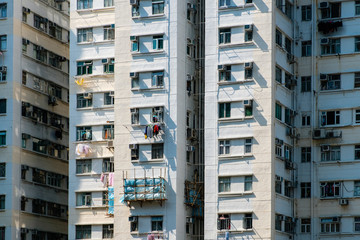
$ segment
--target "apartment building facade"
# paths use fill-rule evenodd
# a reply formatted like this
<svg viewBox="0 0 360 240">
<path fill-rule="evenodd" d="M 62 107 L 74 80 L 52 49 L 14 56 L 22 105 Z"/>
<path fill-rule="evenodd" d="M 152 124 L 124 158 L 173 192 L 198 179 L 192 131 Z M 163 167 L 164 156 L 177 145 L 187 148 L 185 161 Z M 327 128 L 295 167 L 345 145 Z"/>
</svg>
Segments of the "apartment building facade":
<svg viewBox="0 0 360 240">
<path fill-rule="evenodd" d="M 359 27 L 360 2 L 356 1 L 250 1 L 220 1 L 206 1 L 205 85 L 205 239 L 357 239 L 359 232 L 358 190 L 359 178 L 355 172 L 358 167 L 358 106 L 359 68 L 356 64 L 359 58 Z"/>
<path fill-rule="evenodd" d="M 69 176 L 69 239 L 110 239 L 114 237 L 113 183 L 114 165 L 114 149 L 113 145 L 114 135 L 114 97 L 115 33 L 115 11 L 114 1 L 110 0 L 98 1 L 80 1 L 71 1 L 70 14 L 70 50 L 70 151 Z"/>
<path fill-rule="evenodd" d="M 68 30 L 69 20 L 68 9 L 69 3 L 65 1 L 28 1 L 1 1 L 0 6 L 1 43 L 0 92 L 0 139 L 0 239 L 67 239 L 68 157 L 68 78 Z"/>
</svg>

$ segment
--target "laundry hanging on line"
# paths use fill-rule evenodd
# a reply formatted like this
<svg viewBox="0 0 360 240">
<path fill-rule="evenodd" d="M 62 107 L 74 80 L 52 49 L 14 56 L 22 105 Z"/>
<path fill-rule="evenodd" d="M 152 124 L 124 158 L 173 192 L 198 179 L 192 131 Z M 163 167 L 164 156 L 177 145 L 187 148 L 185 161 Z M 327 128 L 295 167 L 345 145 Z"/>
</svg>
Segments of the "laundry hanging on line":
<svg viewBox="0 0 360 240">
<path fill-rule="evenodd" d="M 145 127 L 144 133 L 145 139 L 156 137 L 161 133 L 162 129 L 160 125 L 161 124 L 156 123 L 154 124 L 150 124 Z"/>
</svg>

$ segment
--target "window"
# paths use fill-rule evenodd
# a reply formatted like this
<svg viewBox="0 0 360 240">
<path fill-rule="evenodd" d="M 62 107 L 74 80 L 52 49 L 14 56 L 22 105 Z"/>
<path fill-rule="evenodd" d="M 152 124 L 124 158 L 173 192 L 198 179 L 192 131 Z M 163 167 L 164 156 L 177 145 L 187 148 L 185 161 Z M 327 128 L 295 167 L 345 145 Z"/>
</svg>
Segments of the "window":
<svg viewBox="0 0 360 240">
<path fill-rule="evenodd" d="M 253 30 L 251 29 L 245 29 L 245 42 L 248 42 L 253 40 Z M 252 25 L 251 26 L 252 28 Z"/>
<path fill-rule="evenodd" d="M 291 54 L 292 50 L 292 43 L 291 39 L 285 36 L 285 50 L 289 53 Z"/>
<path fill-rule="evenodd" d="M 249 104 L 246 104 L 246 102 L 244 102 L 245 117 L 248 117 L 253 116 L 253 100 L 246 100 L 248 101 L 247 103 Z"/>
<path fill-rule="evenodd" d="M 106 73 L 114 73 L 114 58 L 110 58 L 112 59 L 102 59 L 103 67 L 103 72 Z"/>
<path fill-rule="evenodd" d="M 231 66 L 229 65 L 220 65 L 219 67 L 218 65 L 219 73 L 219 80 L 220 82 L 227 81 L 231 81 Z"/>
<path fill-rule="evenodd" d="M 132 216 L 128 218 L 131 219 L 130 224 L 130 232 L 133 232 L 138 231 L 138 217 L 136 216 Z"/>
<path fill-rule="evenodd" d="M 301 92 L 310 92 L 311 90 L 311 76 L 305 76 L 301 77 Z"/>
<path fill-rule="evenodd" d="M 293 6 L 289 1 L 285 0 L 285 9 L 284 13 L 288 18 L 292 19 L 292 10 Z"/>
<path fill-rule="evenodd" d="M 360 181 L 354 181 L 354 196 L 360 196 Z"/>
<path fill-rule="evenodd" d="M 320 188 L 321 196 L 323 198 L 339 197 L 340 196 L 341 184 L 340 182 L 323 182 L 320 184 Z"/>
<path fill-rule="evenodd" d="M 35 59 L 40 61 L 44 63 L 47 63 L 47 55 L 48 51 L 42 47 L 40 46 L 34 45 L 33 47 L 34 51 L 34 55 Z"/>
<path fill-rule="evenodd" d="M 47 149 L 48 141 L 41 140 L 36 138 L 33 138 L 33 151 L 39 152 L 40 153 L 47 154 Z"/>
<path fill-rule="evenodd" d="M 231 28 L 221 28 L 223 29 L 219 29 L 219 44 L 224 44 L 231 43 Z"/>
<path fill-rule="evenodd" d="M 281 194 L 282 192 L 282 177 L 276 176 L 275 177 L 275 192 Z"/>
<path fill-rule="evenodd" d="M 163 48 L 163 36 L 153 36 L 153 50 L 162 50 Z"/>
<path fill-rule="evenodd" d="M 114 162 L 109 158 L 105 158 L 103 159 L 102 172 L 114 172 Z"/>
<path fill-rule="evenodd" d="M 355 1 L 355 15 L 360 15 L 360 1 Z"/>
<path fill-rule="evenodd" d="M 309 182 L 303 182 L 300 184 L 301 190 L 301 198 L 311 198 L 311 183 Z"/>
<path fill-rule="evenodd" d="M 62 65 L 63 57 L 60 56 L 51 52 L 49 52 L 49 63 L 50 65 L 59 69 L 63 68 L 62 67 Z"/>
<path fill-rule="evenodd" d="M 77 193 L 76 196 L 76 206 L 88 206 L 92 205 L 92 201 L 91 192 L 84 192 L 80 193 Z"/>
<path fill-rule="evenodd" d="M 330 74 L 328 75 L 327 76 L 327 80 L 322 80 L 321 83 L 321 90 L 331 90 L 340 89 L 341 87 L 341 81 L 340 74 Z"/>
<path fill-rule="evenodd" d="M 277 103 L 275 105 L 275 117 L 279 120 L 281 121 L 282 119 L 282 106 Z"/>
<path fill-rule="evenodd" d="M 152 109 L 152 122 L 155 123 L 162 123 L 164 119 L 163 113 L 164 111 L 163 107 L 155 107 L 153 108 Z"/>
<path fill-rule="evenodd" d="M 7 48 L 7 37 L 6 35 L 2 35 L 1 37 L 0 35 L 0 51 L 5 51 Z"/>
<path fill-rule="evenodd" d="M 251 67 L 249 68 L 245 68 L 245 79 L 252 79 L 253 77 L 253 68 Z"/>
<path fill-rule="evenodd" d="M 5 146 L 6 144 L 6 131 L 0 131 L 0 146 Z"/>
<path fill-rule="evenodd" d="M 276 31 L 276 44 L 280 46 L 281 48 L 282 46 L 282 34 L 277 28 Z"/>
<path fill-rule="evenodd" d="M 305 5 L 307 6 L 303 6 L 301 7 L 302 17 L 302 21 L 311 21 L 312 17 L 312 12 L 311 14 L 312 10 L 311 5 Z"/>
<path fill-rule="evenodd" d="M 139 160 L 139 145 L 135 145 L 136 147 L 131 149 L 131 160 Z"/>
<path fill-rule="evenodd" d="M 301 162 L 305 163 L 306 162 L 310 162 L 311 160 L 311 147 L 301 147 Z"/>
<path fill-rule="evenodd" d="M 223 140 L 219 141 L 219 155 L 225 155 L 230 154 L 230 140 Z"/>
<path fill-rule="evenodd" d="M 0 3 L 0 18 L 6 18 L 7 16 L 7 5 L 6 3 L 2 3 L 1 5 Z"/>
<path fill-rule="evenodd" d="M 85 9 L 89 9 L 93 7 L 93 0 L 77 0 L 77 8 L 78 10 Z"/>
<path fill-rule="evenodd" d="M 59 86 L 53 84 L 49 84 L 48 90 L 48 94 L 51 96 L 54 96 L 60 99 L 62 99 L 62 88 Z"/>
<path fill-rule="evenodd" d="M 245 151 L 243 152 L 247 153 L 251 153 L 252 151 L 252 140 L 250 137 L 249 139 L 245 139 Z"/>
<path fill-rule="evenodd" d="M 354 231 L 356 232 L 360 232 L 360 217 L 354 217 Z"/>
<path fill-rule="evenodd" d="M 231 190 L 231 178 L 229 177 L 219 177 L 219 187 L 218 191 L 221 193 L 222 192 L 230 192 Z"/>
<path fill-rule="evenodd" d="M 164 148 L 163 143 L 159 143 L 161 144 L 152 144 L 151 157 L 152 155 L 151 159 L 162 159 L 163 157 L 163 150 L 164 152 L 163 146 Z"/>
<path fill-rule="evenodd" d="M 230 6 L 230 0 L 219 0 L 219 7 L 221 8 L 222 7 L 226 7 Z"/>
<path fill-rule="evenodd" d="M 114 6 L 114 0 L 104 0 L 104 7 L 110 7 Z"/>
<path fill-rule="evenodd" d="M 284 195 L 287 197 L 293 197 L 293 183 L 290 181 L 285 180 L 284 183 L 285 187 L 284 188 Z"/>
<path fill-rule="evenodd" d="M 253 176 L 245 176 L 244 183 L 244 191 L 252 191 Z"/>
<path fill-rule="evenodd" d="M 47 24 L 48 20 L 47 19 L 35 14 L 34 15 L 34 27 L 40 30 L 41 31 L 47 32 Z"/>
<path fill-rule="evenodd" d="M 331 18 L 340 18 L 341 16 L 341 3 L 329 3 L 329 8 L 327 8 L 321 9 L 322 19 Z"/>
<path fill-rule="evenodd" d="M 133 108 L 135 109 L 130 109 L 131 113 L 131 124 L 135 124 L 133 125 L 139 124 L 139 109 L 137 108 Z"/>
<path fill-rule="evenodd" d="M 152 79 L 151 86 L 154 87 L 163 87 L 164 83 L 164 72 L 162 71 L 160 72 L 153 72 L 152 75 Z"/>
<path fill-rule="evenodd" d="M 112 92 L 108 92 L 104 93 L 104 105 L 114 105 L 114 93 Z"/>
<path fill-rule="evenodd" d="M 5 227 L 0 227 L 0 240 L 5 240 Z"/>
<path fill-rule="evenodd" d="M 135 17 L 140 16 L 139 5 L 132 5 L 132 17 Z"/>
<path fill-rule="evenodd" d="M 218 230 L 230 230 L 231 228 L 231 224 L 230 215 L 228 214 L 220 214 L 222 215 L 218 215 Z"/>
<path fill-rule="evenodd" d="M 61 187 L 61 180 L 63 176 L 59 174 L 55 173 L 48 172 L 47 175 L 47 185 L 57 187 Z"/>
<path fill-rule="evenodd" d="M 113 25 L 109 25 L 111 26 L 104 26 L 104 40 L 114 40 L 115 38 L 115 26 Z M 107 0 L 109 1 L 113 1 L 114 0 Z M 108 1 L 106 0 L 104 0 L 106 1 Z"/>
<path fill-rule="evenodd" d="M 247 229 L 252 229 L 252 213 L 248 213 L 244 215 L 243 222 L 243 228 L 249 230 Z"/>
<path fill-rule="evenodd" d="M 219 118 L 230 118 L 231 116 L 231 103 L 219 103 Z"/>
<path fill-rule="evenodd" d="M 114 139 L 114 125 L 104 125 L 103 130 L 103 139 Z"/>
<path fill-rule="evenodd" d="M 340 219 L 338 217 L 334 217 L 332 218 L 323 218 L 320 220 L 321 224 L 321 233 L 327 233 L 340 232 Z"/>
<path fill-rule="evenodd" d="M 311 50 L 312 46 L 311 41 L 302 41 L 302 57 L 307 57 L 311 56 L 311 52 L 312 48 Z"/>
<path fill-rule="evenodd" d="M 0 114 L 5 114 L 7 112 L 6 105 L 7 100 L 5 99 L 0 99 Z"/>
<path fill-rule="evenodd" d="M 282 158 L 282 147 L 283 141 L 279 139 L 276 139 L 275 146 L 275 153 L 277 157 Z"/>
<path fill-rule="evenodd" d="M 90 95 L 86 94 L 77 94 L 77 108 L 81 108 L 92 107 L 92 98 L 87 97 Z"/>
<path fill-rule="evenodd" d="M 330 40 L 329 38 L 328 44 L 322 44 L 321 47 L 321 53 L 322 55 L 335 54 L 340 54 L 341 52 L 341 47 L 340 42 L 341 44 L 340 38 L 331 38 Z"/>
<path fill-rule="evenodd" d="M 164 14 L 164 0 L 152 0 L 152 13 L 153 15 L 158 14 Z"/>
<path fill-rule="evenodd" d="M 76 174 L 89 173 L 92 171 L 92 160 L 76 160 Z"/>
<path fill-rule="evenodd" d="M 77 41 L 78 43 L 85 42 L 92 42 L 93 40 L 93 29 L 91 28 L 85 28 L 81 29 L 78 29 L 77 32 Z"/>
<path fill-rule="evenodd" d="M 302 126 L 310 126 L 311 122 L 310 113 L 303 113 L 302 116 Z"/>
<path fill-rule="evenodd" d="M 282 83 L 282 69 L 276 66 L 275 72 L 276 74 L 275 79 L 278 83 Z"/>
<path fill-rule="evenodd" d="M 92 127 L 90 126 L 84 126 L 80 127 L 77 127 L 76 130 L 77 135 L 76 140 L 79 141 L 83 141 L 92 140 Z"/>
<path fill-rule="evenodd" d="M 109 192 L 107 191 L 103 191 L 102 194 L 102 204 L 103 206 L 107 206 L 109 201 Z"/>
<path fill-rule="evenodd" d="M 360 160 L 360 145 L 355 145 L 355 154 L 353 155 L 355 155 L 354 159 L 356 160 Z"/>
<path fill-rule="evenodd" d="M 360 88 L 360 73 L 358 72 L 359 73 L 355 73 L 354 78 L 354 88 Z"/>
<path fill-rule="evenodd" d="M 6 177 L 6 163 L 0 163 L 0 178 L 2 178 Z"/>
<path fill-rule="evenodd" d="M 102 238 L 105 239 L 112 239 L 114 234 L 114 229 L 113 224 L 106 224 L 108 225 L 103 225 L 103 229 Z"/>
<path fill-rule="evenodd" d="M 278 214 L 275 214 L 275 229 L 279 231 L 283 230 L 282 229 L 282 222 L 283 216 Z"/>
<path fill-rule="evenodd" d="M 341 160 L 340 156 L 341 154 L 340 150 L 340 146 L 334 146 L 325 145 L 321 146 L 321 161 L 339 161 Z"/>
<path fill-rule="evenodd" d="M 289 125 L 292 125 L 291 111 L 293 110 L 290 109 L 285 107 L 285 118 L 284 122 Z"/>
<path fill-rule="evenodd" d="M 131 51 L 134 52 L 138 52 L 139 50 L 139 37 L 137 36 L 130 36 L 131 46 Z"/>
<path fill-rule="evenodd" d="M 1 210 L 5 209 L 5 195 L 0 195 L 0 208 Z"/>
<path fill-rule="evenodd" d="M 309 218 L 304 218 L 302 219 L 301 220 L 301 233 L 310 233 L 311 231 L 311 219 Z"/>
<path fill-rule="evenodd" d="M 162 231 L 163 229 L 163 217 L 161 216 L 154 216 L 152 217 L 151 218 L 151 231 Z"/>
<path fill-rule="evenodd" d="M 93 74 L 92 73 L 93 62 L 91 61 L 81 61 L 77 62 L 77 75 Z"/>
<path fill-rule="evenodd" d="M 91 239 L 91 225 L 77 225 L 76 228 L 76 239 Z"/>
<path fill-rule="evenodd" d="M 333 125 L 340 124 L 340 111 L 328 111 L 326 112 L 322 112 L 321 115 L 321 124 L 322 126 L 329 125 Z"/>
</svg>

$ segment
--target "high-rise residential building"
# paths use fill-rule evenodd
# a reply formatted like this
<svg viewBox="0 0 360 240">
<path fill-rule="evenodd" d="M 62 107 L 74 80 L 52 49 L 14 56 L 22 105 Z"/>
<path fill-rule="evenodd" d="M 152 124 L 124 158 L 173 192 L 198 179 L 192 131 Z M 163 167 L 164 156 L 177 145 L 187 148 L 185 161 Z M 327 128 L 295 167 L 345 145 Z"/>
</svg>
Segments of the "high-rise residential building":
<svg viewBox="0 0 360 240">
<path fill-rule="evenodd" d="M 114 46 L 115 32 L 115 9 L 113 0 L 102 0 L 98 1 L 86 0 L 72 0 L 70 6 L 70 117 L 70 140 L 69 185 L 69 239 L 113 239 L 114 220 L 113 207 L 109 206 L 114 203 L 111 182 L 113 178 L 114 166 L 113 142 L 114 136 L 114 78 L 115 50 Z"/>
<path fill-rule="evenodd" d="M 360 68 L 358 64 L 360 48 L 360 1 L 298 1 L 280 0 L 276 1 L 228 0 L 206 1 L 205 82 L 205 239 L 344 239 L 358 239 L 360 230 L 359 192 L 360 180 L 356 170 L 360 168 L 359 141 L 359 90 Z"/>
<path fill-rule="evenodd" d="M 68 38 L 69 16 L 68 12 L 69 2 L 65 1 L 43 0 L 25 0 L 21 1 L 0 1 L 0 8 L 0 239 L 4 240 L 17 239 L 54 239 L 63 240 L 67 239 L 68 157 L 68 63 L 69 47 Z"/>
</svg>

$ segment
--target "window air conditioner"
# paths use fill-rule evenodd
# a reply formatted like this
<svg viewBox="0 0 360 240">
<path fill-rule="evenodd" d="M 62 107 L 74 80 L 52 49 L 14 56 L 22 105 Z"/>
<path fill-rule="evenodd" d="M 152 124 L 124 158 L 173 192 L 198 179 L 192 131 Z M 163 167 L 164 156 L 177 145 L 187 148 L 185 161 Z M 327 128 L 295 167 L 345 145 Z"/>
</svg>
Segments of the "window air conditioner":
<svg viewBox="0 0 360 240">
<path fill-rule="evenodd" d="M 22 133 L 22 139 L 30 139 L 31 137 L 31 135 L 24 133 Z"/>
<path fill-rule="evenodd" d="M 244 100 L 244 106 L 252 106 L 252 100 Z"/>
<path fill-rule="evenodd" d="M 109 63 L 109 59 L 102 59 L 102 63 L 104 64 L 108 64 Z"/>
<path fill-rule="evenodd" d="M 134 113 L 138 113 L 138 109 L 137 108 L 133 108 L 129 110 L 131 111 L 129 112 Z"/>
<path fill-rule="evenodd" d="M 92 99 L 92 93 L 84 93 L 83 97 L 84 95 L 84 99 Z"/>
<path fill-rule="evenodd" d="M 226 70 L 226 66 L 224 65 L 218 65 L 218 70 L 221 71 L 225 71 Z"/>
<path fill-rule="evenodd" d="M 23 7 L 23 12 L 27 14 L 30 14 L 31 10 L 29 8 Z"/>
<path fill-rule="evenodd" d="M 281 140 L 277 138 L 275 138 L 275 144 L 278 145 L 283 145 L 283 140 Z"/>
<path fill-rule="evenodd" d="M 332 220 L 334 222 L 339 222 L 340 220 L 340 218 L 338 217 L 333 217 Z"/>
<path fill-rule="evenodd" d="M 24 170 L 29 170 L 29 166 L 23 165 L 21 165 L 21 169 Z"/>
<path fill-rule="evenodd" d="M 244 68 L 247 69 L 252 69 L 253 67 L 253 62 L 247 62 L 244 64 Z"/>
<path fill-rule="evenodd" d="M 323 2 L 319 3 L 319 9 L 324 9 L 329 8 L 329 2 Z"/>
<path fill-rule="evenodd" d="M 24 233 L 25 234 L 29 232 L 29 230 L 25 228 L 21 228 L 21 233 Z"/>
<path fill-rule="evenodd" d="M 6 72 L 7 71 L 7 67 L 5 66 L 0 66 L 0 72 Z"/>
<path fill-rule="evenodd" d="M 137 222 L 138 221 L 138 217 L 136 216 L 130 216 L 129 218 L 129 222 Z"/>
<path fill-rule="evenodd" d="M 339 205 L 348 205 L 349 204 L 349 200 L 347 199 L 339 199 Z"/>
<path fill-rule="evenodd" d="M 285 221 L 285 216 L 281 215 L 277 218 L 281 221 Z"/>
<path fill-rule="evenodd" d="M 138 149 L 138 144 L 129 144 L 129 149 L 133 150 Z"/>
<path fill-rule="evenodd" d="M 192 152 L 195 151 L 195 147 L 190 145 L 187 145 L 187 150 L 188 152 Z"/>
<path fill-rule="evenodd" d="M 114 147 L 113 142 L 114 141 L 108 141 L 107 144 L 107 148 L 113 148 Z"/>
<path fill-rule="evenodd" d="M 194 80 L 194 76 L 189 74 L 187 76 L 187 81 L 191 81 Z"/>
<path fill-rule="evenodd" d="M 130 36 L 130 41 L 134 42 L 138 41 L 138 36 Z"/>
<path fill-rule="evenodd" d="M 186 223 L 194 223 L 194 218 L 190 217 L 186 217 Z"/>
<path fill-rule="evenodd" d="M 328 145 L 322 145 L 321 147 L 321 151 L 324 152 L 330 151 L 330 146 Z"/>
<path fill-rule="evenodd" d="M 138 0 L 130 0 L 130 5 L 138 5 L 139 1 L 138 3 Z"/>
<path fill-rule="evenodd" d="M 327 81 L 328 79 L 328 75 L 326 74 L 320 74 L 320 80 L 323 81 Z"/>
<path fill-rule="evenodd" d="M 138 77 L 138 73 L 136 72 L 130 72 L 130 78 L 137 78 Z"/>
<path fill-rule="evenodd" d="M 329 38 L 321 38 L 320 40 L 320 44 L 323 45 L 328 45 L 329 43 Z"/>
<path fill-rule="evenodd" d="M 109 95 L 110 97 L 114 97 L 114 91 L 110 91 Z"/>
<path fill-rule="evenodd" d="M 252 31 L 253 29 L 253 25 L 252 24 L 250 25 L 245 25 L 244 27 L 245 31 Z"/>
</svg>

